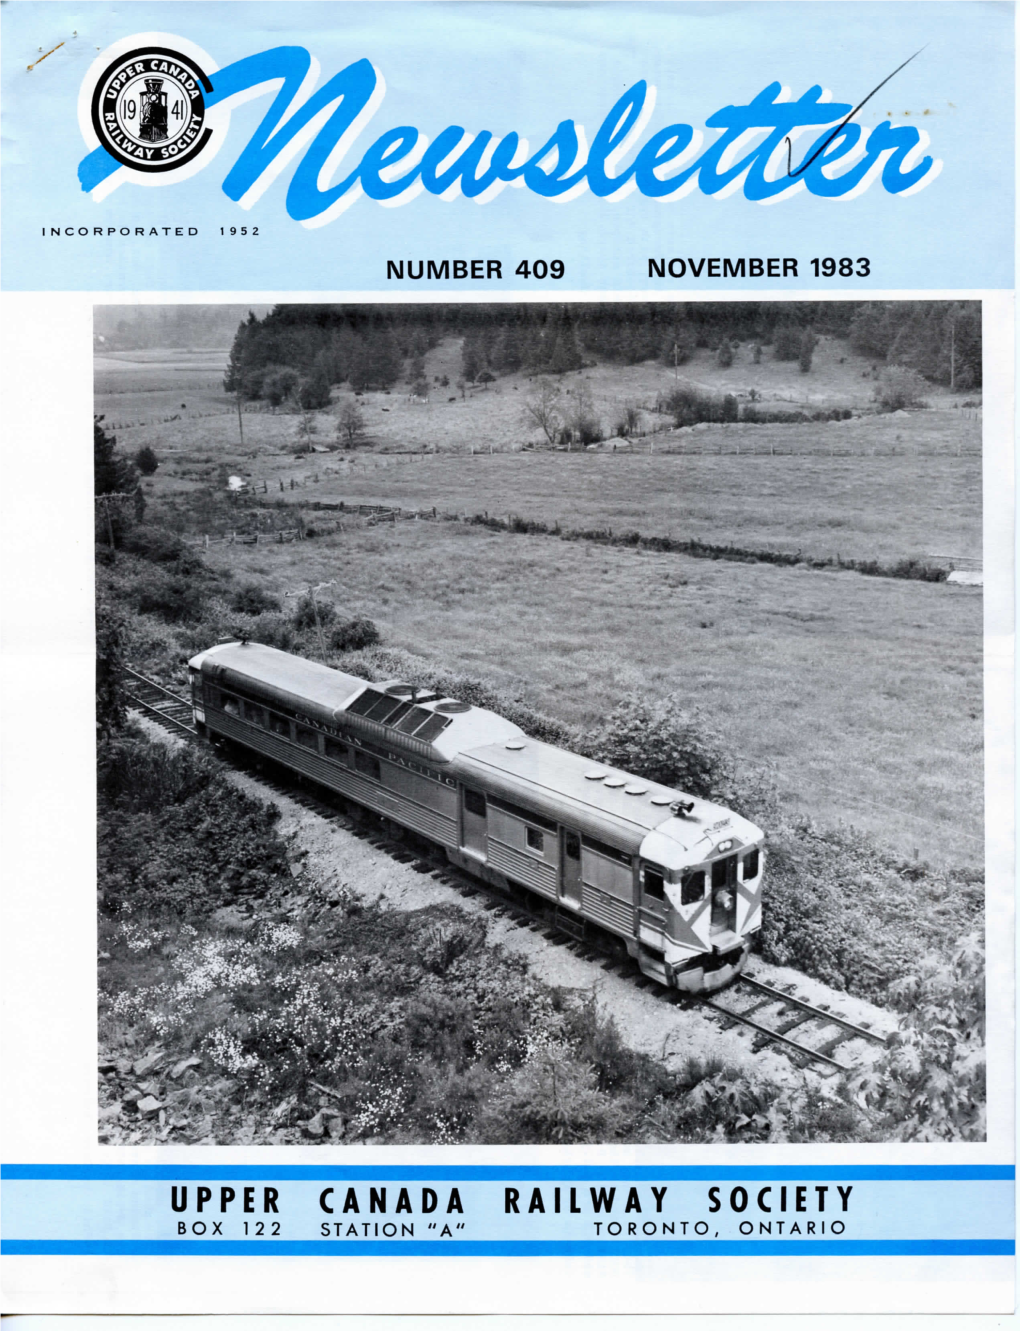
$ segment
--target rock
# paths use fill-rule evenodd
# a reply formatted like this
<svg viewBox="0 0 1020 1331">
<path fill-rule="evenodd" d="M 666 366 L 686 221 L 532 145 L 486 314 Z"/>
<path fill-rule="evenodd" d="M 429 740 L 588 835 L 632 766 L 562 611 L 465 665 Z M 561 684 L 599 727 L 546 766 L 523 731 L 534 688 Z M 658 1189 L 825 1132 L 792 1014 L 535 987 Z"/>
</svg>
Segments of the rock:
<svg viewBox="0 0 1020 1331">
<path fill-rule="evenodd" d="M 125 1077 L 130 1075 L 133 1069 L 133 1064 L 131 1059 L 119 1059 L 116 1064 L 116 1070 L 118 1074 Z"/>
<path fill-rule="evenodd" d="M 345 1134 L 345 1125 L 343 1117 L 338 1114 L 330 1115 L 327 1125 L 328 1135 L 333 1140 L 339 1140 L 343 1138 Z"/>
<path fill-rule="evenodd" d="M 98 1118 L 100 1122 L 111 1121 L 116 1121 L 120 1114 L 123 1107 L 122 1102 L 118 1101 L 99 1107 Z"/>
<path fill-rule="evenodd" d="M 304 1131 L 309 1135 L 315 1137 L 322 1137 L 325 1130 L 323 1119 L 323 1112 L 319 1111 L 313 1118 L 305 1122 L 301 1125 Z"/>
<path fill-rule="evenodd" d="M 123 1099 L 126 1104 L 133 1104 L 138 1101 L 143 1097 L 143 1092 L 138 1087 L 132 1087 L 125 1090 L 123 1095 Z"/>
<path fill-rule="evenodd" d="M 146 1055 L 134 1062 L 132 1066 L 134 1072 L 136 1076 L 143 1076 L 154 1068 L 161 1060 L 166 1052 L 162 1049 L 158 1049 Z"/>
<path fill-rule="evenodd" d="M 225 930 L 242 931 L 252 927 L 253 922 L 243 915 L 237 906 L 232 905 L 219 908 L 211 914 L 210 919 Z"/>
<path fill-rule="evenodd" d="M 102 1075 L 117 1070 L 117 1060 L 107 1057 L 101 1057 L 98 1062 L 98 1070 Z"/>
<path fill-rule="evenodd" d="M 147 1095 L 137 1103 L 137 1111 L 144 1116 L 149 1116 L 159 1111 L 162 1107 L 161 1102 L 151 1095 Z"/>
<path fill-rule="evenodd" d="M 111 960 L 111 954 L 104 952 L 98 952 L 98 961 L 107 961 Z"/>
<path fill-rule="evenodd" d="M 176 1080 L 190 1067 L 201 1065 L 201 1058 L 192 1056 L 181 1060 L 174 1065 L 169 1074 L 170 1078 Z"/>
</svg>

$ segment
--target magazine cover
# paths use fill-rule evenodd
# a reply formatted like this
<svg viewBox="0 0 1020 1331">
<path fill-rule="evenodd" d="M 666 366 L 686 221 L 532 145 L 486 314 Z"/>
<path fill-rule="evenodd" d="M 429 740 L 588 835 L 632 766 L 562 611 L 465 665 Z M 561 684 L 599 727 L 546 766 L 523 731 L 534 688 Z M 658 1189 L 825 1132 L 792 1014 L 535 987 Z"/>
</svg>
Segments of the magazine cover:
<svg viewBox="0 0 1020 1331">
<path fill-rule="evenodd" d="M 1014 1300 L 1013 5 L 1004 3 L 404 3 L 13 1 L 3 20 L 3 328 L 4 1310 L 24 1314 L 1009 1314 Z"/>
</svg>

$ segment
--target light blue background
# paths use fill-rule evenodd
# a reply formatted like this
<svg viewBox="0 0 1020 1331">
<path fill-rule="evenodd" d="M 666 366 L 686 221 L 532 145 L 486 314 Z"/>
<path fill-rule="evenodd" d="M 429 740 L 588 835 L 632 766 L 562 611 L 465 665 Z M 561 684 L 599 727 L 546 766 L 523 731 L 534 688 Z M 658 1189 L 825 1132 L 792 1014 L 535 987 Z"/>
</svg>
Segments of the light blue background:
<svg viewBox="0 0 1020 1331">
<path fill-rule="evenodd" d="M 1001 3 L 434 4 L 430 3 L 65 4 L 14 0 L 3 7 L 3 284 L 6 289 L 155 290 L 378 290 L 401 294 L 528 291 L 554 298 L 561 290 L 617 289 L 687 293 L 770 286 L 786 289 L 1007 288 L 1013 285 L 1013 6 Z M 877 182 L 857 200 L 824 200 L 803 192 L 771 206 L 695 194 L 666 205 L 634 194 L 615 204 L 589 196 L 559 205 L 510 187 L 484 207 L 462 198 L 448 203 L 426 195 L 394 210 L 363 199 L 327 226 L 310 232 L 287 217 L 283 202 L 293 163 L 248 213 L 226 198 L 219 186 L 270 104 L 267 95 L 234 110 L 227 142 L 210 166 L 191 179 L 161 189 L 124 185 L 99 204 L 81 192 L 75 172 L 86 150 L 77 125 L 77 90 L 98 48 L 147 29 L 174 33 L 200 44 L 221 66 L 279 43 L 303 44 L 321 63 L 320 82 L 365 55 L 379 67 L 388 86 L 384 101 L 348 159 L 350 169 L 379 134 L 399 124 L 414 124 L 432 139 L 448 124 L 525 135 L 535 150 L 565 117 L 584 125 L 589 141 L 620 94 L 641 77 L 658 87 L 658 105 L 643 138 L 677 120 L 703 129 L 705 118 L 729 103 L 744 104 L 775 79 L 799 96 L 817 82 L 853 105 L 919 47 L 927 48 L 860 113 L 865 129 L 890 116 L 894 124 L 918 124 L 932 136 L 928 151 L 945 162 L 941 176 L 914 196 L 893 198 Z M 649 281 L 647 259 L 674 256 L 796 256 L 801 280 Z M 501 258 L 503 282 L 386 283 L 386 258 Z M 199 226 L 199 238 L 42 237 L 41 227 Z M 871 278 L 822 281 L 810 277 L 809 258 L 868 255 Z M 527 282 L 512 273 L 520 258 L 565 260 L 564 281 Z M 259 226 L 259 238 L 220 239 L 219 226 Z M 28 73 L 26 66 L 62 40 L 64 45 Z"/>
<path fill-rule="evenodd" d="M 625 1222 L 638 1222 L 666 1220 L 690 1222 L 685 1236 L 678 1222 L 674 1239 L 695 1239 L 693 1223 L 704 1220 L 710 1225 L 706 1241 L 740 1239 L 739 1221 L 752 1220 L 757 1240 L 759 1221 L 785 1221 L 783 1238 L 797 1220 L 806 1239 L 806 1221 L 827 1222 L 842 1220 L 845 1240 L 1005 1240 L 1013 1237 L 1013 1181 L 1005 1179 L 856 1179 L 833 1170 L 822 1178 L 784 1174 L 773 1179 L 760 1170 L 738 1177 L 726 1170 L 713 1180 L 675 1180 L 667 1170 L 647 1181 L 639 1178 L 580 1178 L 564 1169 L 555 1180 L 512 1176 L 505 1179 L 429 1178 L 409 1169 L 403 1178 L 249 1179 L 242 1167 L 234 1177 L 220 1167 L 205 1179 L 187 1176 L 189 1211 L 175 1215 L 170 1206 L 172 1180 L 4 1179 L 3 1235 L 5 1240 L 121 1240 L 144 1241 L 176 1239 L 178 1221 L 206 1220 L 210 1237 L 213 1220 L 225 1220 L 218 1209 L 219 1187 L 228 1182 L 237 1194 L 223 1226 L 224 1240 L 243 1240 L 245 1222 L 280 1221 L 282 1241 L 317 1240 L 323 1221 L 354 1223 L 394 1221 L 413 1222 L 415 1240 L 435 1239 L 446 1222 L 458 1240 L 477 1242 L 595 1240 L 594 1220 Z M 612 1214 L 593 1214 L 588 1191 L 591 1185 L 617 1188 Z M 553 1187 L 559 1182 L 565 1209 L 570 1186 L 575 1185 L 582 1215 L 553 1214 Z M 728 1205 L 730 1190 L 741 1182 L 751 1199 L 743 1214 L 733 1214 Z M 387 1187 L 388 1214 L 369 1213 L 371 1184 Z M 278 1215 L 262 1214 L 263 1187 L 268 1180 L 279 1190 Z M 419 1212 L 422 1185 L 432 1186 L 440 1199 L 437 1211 L 425 1217 Z M 504 1189 L 507 1183 L 519 1189 L 521 1215 L 504 1214 Z M 401 1183 L 406 1183 L 416 1213 L 396 1215 L 394 1210 Z M 201 1216 L 195 1211 L 196 1186 L 204 1180 L 214 1190 Z M 759 1188 L 772 1184 L 771 1215 L 760 1213 L 754 1201 Z M 540 1185 L 547 1210 L 544 1215 L 526 1213 L 534 1185 Z M 341 1214 L 348 1183 L 356 1188 L 361 1214 Z M 643 1213 L 624 1213 L 630 1183 L 638 1187 Z M 448 1193 L 458 1186 L 465 1214 L 446 1214 Z M 806 1185 L 808 1210 L 800 1215 L 793 1210 L 797 1182 Z M 254 1185 L 255 1213 L 242 1214 L 242 1187 Z M 320 1211 L 318 1197 L 325 1186 L 332 1186 L 332 1217 Z M 707 1189 L 715 1182 L 724 1210 L 711 1214 Z M 650 1186 L 667 1187 L 661 1215 L 656 1214 Z M 828 1184 L 825 1213 L 817 1213 L 815 1186 Z M 835 1183 L 853 1186 L 844 1214 Z M 780 1186 L 787 1186 L 788 1210 L 780 1213 Z"/>
</svg>

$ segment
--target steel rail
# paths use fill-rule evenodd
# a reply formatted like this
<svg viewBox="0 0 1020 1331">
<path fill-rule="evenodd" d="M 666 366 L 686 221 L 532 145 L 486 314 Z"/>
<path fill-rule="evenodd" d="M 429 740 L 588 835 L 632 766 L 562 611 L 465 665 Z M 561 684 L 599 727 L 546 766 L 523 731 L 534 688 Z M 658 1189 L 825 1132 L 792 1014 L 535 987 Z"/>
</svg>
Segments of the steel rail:
<svg viewBox="0 0 1020 1331">
<path fill-rule="evenodd" d="M 784 1044 L 813 1060 L 820 1060 L 842 1071 L 853 1071 L 852 1066 L 841 1062 L 824 1053 L 817 1051 L 763 1025 L 708 998 L 701 998 L 699 1002 L 728 1017 L 757 1031 L 770 1039 Z"/>
<path fill-rule="evenodd" d="M 852 1022 L 831 1012 L 819 1008 L 802 999 L 785 993 L 781 990 L 754 977 L 746 975 L 740 975 L 736 983 L 747 985 L 789 1005 L 800 1009 L 810 1014 L 819 1020 L 840 1026 L 861 1037 L 883 1045 L 887 1044 L 887 1037 Z"/>
</svg>

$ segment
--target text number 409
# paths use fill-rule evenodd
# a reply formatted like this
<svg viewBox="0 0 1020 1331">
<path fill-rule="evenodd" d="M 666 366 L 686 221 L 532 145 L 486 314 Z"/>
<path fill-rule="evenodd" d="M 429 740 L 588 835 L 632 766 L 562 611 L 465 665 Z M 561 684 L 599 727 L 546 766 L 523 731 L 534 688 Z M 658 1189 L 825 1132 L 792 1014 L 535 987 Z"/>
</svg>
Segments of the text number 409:
<svg viewBox="0 0 1020 1331">
<path fill-rule="evenodd" d="M 541 280 L 548 276 L 554 279 L 559 279 L 563 277 L 565 270 L 565 266 L 562 260 L 554 260 L 548 263 L 540 259 L 529 266 L 529 261 L 522 260 L 515 270 L 515 274 L 526 279 L 532 277 Z"/>
</svg>

